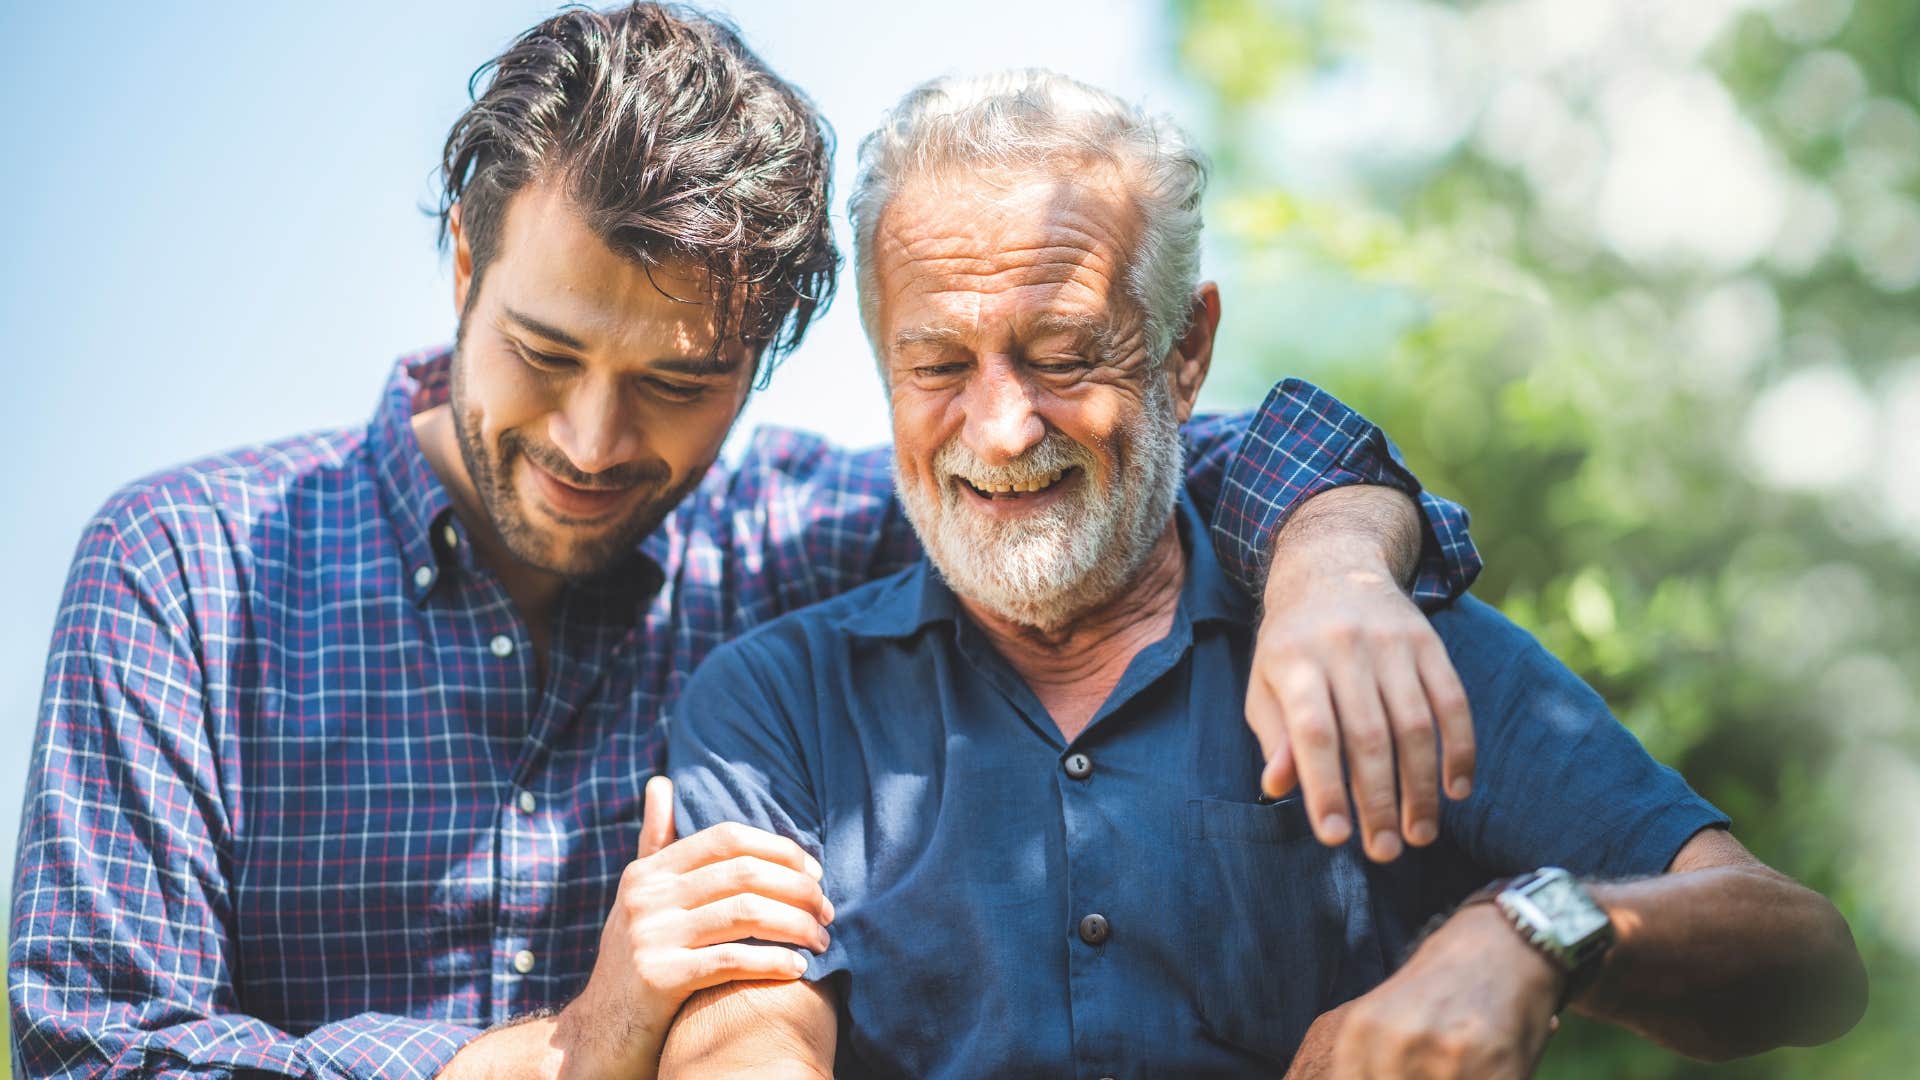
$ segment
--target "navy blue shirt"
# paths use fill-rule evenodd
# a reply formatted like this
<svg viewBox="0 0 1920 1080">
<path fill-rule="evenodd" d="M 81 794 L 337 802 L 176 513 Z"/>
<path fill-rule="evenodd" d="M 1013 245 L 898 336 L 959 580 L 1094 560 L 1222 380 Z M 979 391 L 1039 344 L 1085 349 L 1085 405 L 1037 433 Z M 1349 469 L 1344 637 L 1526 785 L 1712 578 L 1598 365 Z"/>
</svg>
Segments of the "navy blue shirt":
<svg viewBox="0 0 1920 1080">
<path fill-rule="evenodd" d="M 1171 632 L 1136 655 L 1093 721 L 1070 743 L 927 562 L 767 626 L 716 651 L 685 689 L 669 732 L 682 835 L 727 819 L 791 836 L 819 858 L 837 915 L 829 951 L 812 959 L 807 978 L 826 981 L 840 1004 L 839 1076 L 1238 1075 L 1282 1070 L 1315 1016 L 1383 980 L 1424 922 L 1491 878 L 1552 864 L 1599 877 L 1659 873 L 1695 831 L 1727 820 L 1645 752 L 1586 685 L 1495 610 L 1468 597 L 1433 617 L 1472 703 L 1480 759 L 1473 796 L 1444 810 L 1442 839 L 1383 868 L 1368 863 L 1355 843 L 1330 850 L 1313 839 L 1297 795 L 1270 805 L 1259 801 L 1260 751 L 1242 716 L 1255 624 L 1248 599 L 1223 575 L 1189 503 L 1180 506 L 1188 570 Z"/>
</svg>

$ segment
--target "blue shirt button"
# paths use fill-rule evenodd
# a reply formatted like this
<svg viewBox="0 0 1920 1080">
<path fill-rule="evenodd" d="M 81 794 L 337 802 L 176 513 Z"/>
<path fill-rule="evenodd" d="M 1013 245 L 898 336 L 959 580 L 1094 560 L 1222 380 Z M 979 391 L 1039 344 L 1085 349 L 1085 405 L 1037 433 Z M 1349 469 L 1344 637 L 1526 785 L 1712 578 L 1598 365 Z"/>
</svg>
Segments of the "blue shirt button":
<svg viewBox="0 0 1920 1080">
<path fill-rule="evenodd" d="M 1095 912 L 1084 917 L 1078 925 L 1078 934 L 1082 941 L 1089 945 L 1098 946 L 1110 937 L 1110 926 L 1106 917 Z"/>
<path fill-rule="evenodd" d="M 1092 772 L 1092 762 L 1087 755 L 1080 753 L 1069 754 L 1064 760 L 1063 767 L 1067 777 L 1077 780 L 1086 779 Z"/>
</svg>

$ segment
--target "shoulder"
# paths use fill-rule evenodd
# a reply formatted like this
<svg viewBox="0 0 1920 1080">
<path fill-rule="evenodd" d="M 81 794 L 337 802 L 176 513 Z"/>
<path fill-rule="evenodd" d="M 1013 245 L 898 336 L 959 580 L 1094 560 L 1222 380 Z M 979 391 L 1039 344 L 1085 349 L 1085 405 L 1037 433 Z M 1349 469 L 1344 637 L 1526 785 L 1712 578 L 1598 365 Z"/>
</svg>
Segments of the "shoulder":
<svg viewBox="0 0 1920 1080">
<path fill-rule="evenodd" d="M 263 531 L 276 534 L 275 522 L 304 517 L 304 511 L 331 493 L 367 486 L 372 476 L 364 469 L 364 428 L 319 432 L 233 450 L 151 474 L 121 487 L 104 501 L 85 527 L 78 557 L 111 557 L 134 562 L 178 562 L 181 569 L 208 566 L 210 556 L 239 553 L 253 547 Z"/>
<path fill-rule="evenodd" d="M 842 669 L 854 663 L 871 632 L 895 621 L 886 617 L 915 600 L 922 570 L 916 565 L 800 610 L 775 618 L 716 648 L 700 666 L 688 688 L 690 694 L 702 683 L 713 685 L 743 679 L 754 681 L 778 680 L 790 687 L 812 683 L 821 672 Z"/>
</svg>

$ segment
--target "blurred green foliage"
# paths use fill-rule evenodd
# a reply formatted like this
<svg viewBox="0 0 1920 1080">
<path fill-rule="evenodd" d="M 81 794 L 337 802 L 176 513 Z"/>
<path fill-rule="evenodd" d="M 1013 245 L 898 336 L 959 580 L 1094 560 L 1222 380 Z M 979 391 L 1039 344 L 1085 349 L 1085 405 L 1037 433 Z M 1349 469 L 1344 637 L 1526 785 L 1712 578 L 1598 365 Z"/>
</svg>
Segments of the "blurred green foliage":
<svg viewBox="0 0 1920 1080">
<path fill-rule="evenodd" d="M 1597 1024 L 1575 1021 L 1554 1040 L 1541 1074 L 1552 1077 L 1884 1077 L 1920 1075 L 1920 749 L 1912 674 L 1920 671 L 1920 483 L 1914 402 L 1920 329 L 1907 313 L 1920 283 L 1920 7 L 1904 0 L 1821 0 L 1456 4 L 1376 0 L 1172 0 L 1176 68 L 1208 107 L 1200 139 L 1216 155 L 1210 256 L 1228 307 L 1221 348 L 1245 386 L 1297 373 L 1323 384 L 1391 431 L 1426 484 L 1466 504 L 1488 568 L 1476 587 L 1594 684 L 1650 749 L 1734 818 L 1736 834 L 1765 861 L 1830 896 L 1849 918 L 1873 978 L 1871 1010 L 1855 1031 L 1833 1044 L 1709 1068 Z M 1672 113 L 1633 111 L 1645 86 L 1668 86 L 1707 117 L 1725 100 L 1725 138 Z M 1692 207 L 1664 205 L 1662 168 L 1677 190 L 1720 165 L 1727 175 Z M 1669 118 L 1677 133 L 1622 173 L 1648 118 Z M 1319 140 L 1290 138 L 1289 124 L 1320 129 Z M 1536 47 L 1557 57 L 1544 66 L 1521 54 Z"/>
</svg>

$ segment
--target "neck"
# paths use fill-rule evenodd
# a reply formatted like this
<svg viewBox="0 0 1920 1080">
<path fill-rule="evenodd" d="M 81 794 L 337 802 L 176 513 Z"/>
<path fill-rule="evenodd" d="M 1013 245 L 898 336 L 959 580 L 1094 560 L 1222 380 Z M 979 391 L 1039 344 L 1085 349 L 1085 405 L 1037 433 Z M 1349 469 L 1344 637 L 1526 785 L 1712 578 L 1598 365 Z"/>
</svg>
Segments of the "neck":
<svg viewBox="0 0 1920 1080">
<path fill-rule="evenodd" d="M 477 562 L 498 579 L 522 619 L 527 623 L 538 653 L 543 662 L 550 616 L 565 581 L 561 576 L 532 565 L 514 555 L 494 527 L 462 458 L 450 407 L 443 404 L 414 415 L 411 424 L 424 456 L 448 492 L 455 512 L 465 526 Z"/>
<path fill-rule="evenodd" d="M 1064 737 L 1070 742 L 1084 729 L 1115 687 L 1136 654 L 1171 631 L 1185 574 L 1185 559 L 1174 520 L 1170 519 L 1138 571 L 1110 597 L 1070 618 L 1059 629 L 1043 629 L 1014 622 L 962 596 L 961 606 L 1040 699 Z"/>
</svg>

